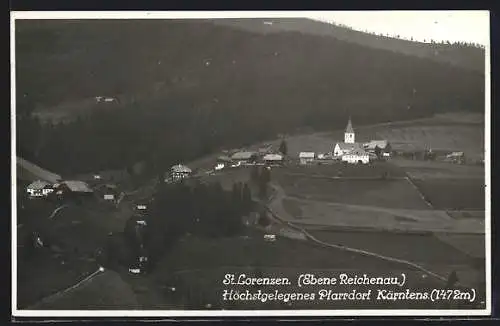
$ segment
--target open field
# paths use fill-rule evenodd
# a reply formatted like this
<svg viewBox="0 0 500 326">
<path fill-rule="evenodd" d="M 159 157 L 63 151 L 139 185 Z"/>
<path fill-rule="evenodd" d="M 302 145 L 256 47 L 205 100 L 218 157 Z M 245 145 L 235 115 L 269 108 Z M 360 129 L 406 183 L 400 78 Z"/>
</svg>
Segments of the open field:
<svg viewBox="0 0 500 326">
<path fill-rule="evenodd" d="M 484 222 L 479 219 L 467 219 L 455 220 L 450 218 L 446 211 L 428 210 L 389 209 L 371 206 L 360 206 L 287 198 L 282 201 L 282 206 L 286 213 L 282 216 L 291 222 L 307 228 L 315 226 L 324 226 L 339 230 L 346 229 L 387 231 L 409 233 L 432 233 L 436 232 L 451 233 L 467 233 L 484 235 Z M 279 203 L 274 203 L 271 207 L 281 212 Z"/>
<path fill-rule="evenodd" d="M 485 263 L 484 259 L 485 251 L 485 241 L 484 234 L 457 235 L 453 234 L 401 234 L 390 232 L 358 232 L 348 231 L 340 232 L 329 230 L 308 231 L 319 239 L 331 243 L 339 243 L 349 247 L 367 250 L 383 255 L 400 259 L 412 261 L 441 275 L 449 275 L 454 269 L 457 273 L 461 283 L 476 287 L 484 287 L 485 277 Z"/>
<path fill-rule="evenodd" d="M 224 289 L 255 290 L 265 291 L 265 287 L 226 287 L 221 283 L 226 273 L 245 273 L 250 276 L 261 275 L 268 277 L 276 276 L 289 277 L 294 283 L 300 273 L 314 273 L 321 276 L 336 276 L 342 272 L 361 275 L 366 273 L 378 276 L 397 275 L 403 272 L 407 274 L 407 286 L 421 289 L 440 286 L 439 282 L 409 267 L 368 257 L 323 247 L 307 242 L 290 240 L 279 237 L 276 242 L 264 242 L 261 233 L 253 231 L 247 234 L 248 238 L 236 237 L 221 239 L 209 239 L 187 238 L 175 246 L 150 277 L 160 288 L 176 287 L 175 293 L 166 292 L 167 300 L 177 301 L 178 306 L 189 309 L 202 308 L 206 304 L 210 303 L 214 309 L 220 308 L 231 309 L 244 307 L 234 302 L 222 302 L 221 297 Z M 437 241 L 431 242 L 428 237 L 416 236 L 404 236 L 394 237 L 389 234 L 379 234 L 378 238 L 361 233 L 346 234 L 331 232 L 333 243 L 348 241 L 362 247 L 372 246 L 384 237 L 383 245 L 394 251 L 402 248 L 400 255 L 435 267 L 439 266 L 440 271 L 450 273 L 451 264 L 456 267 L 470 264 L 470 259 L 455 249 Z M 352 307 L 339 302 L 331 302 L 328 306 L 325 302 L 303 303 L 294 302 L 291 307 L 296 308 L 310 308 Z M 270 302 L 264 303 L 255 302 L 251 305 L 247 302 L 245 307 L 259 309 L 286 308 L 287 306 Z M 318 287 L 300 288 L 293 285 L 277 289 L 286 292 L 303 292 L 318 291 Z M 430 257 L 424 253 L 437 249 Z M 361 302 L 355 307 L 366 308 Z M 380 249 L 380 242 L 374 249 Z M 442 267 L 447 264 L 448 270 Z"/>
<path fill-rule="evenodd" d="M 484 166 L 464 165 L 443 162 L 433 161 L 411 160 L 399 158 L 393 158 L 390 162 L 406 172 L 410 177 L 416 179 L 439 178 L 447 179 L 456 178 L 464 179 L 468 178 L 485 179 L 485 173 Z"/>
<path fill-rule="evenodd" d="M 431 179 L 421 180 L 415 179 L 414 182 L 427 199 L 436 209 L 459 210 L 484 210 L 485 206 L 485 194 L 484 179 Z"/>
<path fill-rule="evenodd" d="M 347 204 L 356 205 L 364 205 L 390 208 L 411 209 L 430 209 L 427 205 L 420 197 L 417 191 L 405 180 L 377 180 L 328 179 L 310 178 L 298 176 L 288 176 L 281 178 L 274 178 L 283 188 L 288 196 L 296 198 Z"/>
<path fill-rule="evenodd" d="M 390 232 L 365 232 L 347 231 L 339 232 L 332 230 L 311 230 L 309 232 L 319 239 L 331 243 L 339 243 L 349 247 L 358 248 L 366 248 L 371 251 L 399 259 L 406 259 L 418 263 L 426 264 L 451 265 L 473 265 L 475 261 L 472 257 L 458 249 L 443 242 L 435 234 L 401 234 Z M 474 240 L 484 245 L 484 235 L 469 235 L 469 238 Z"/>
<path fill-rule="evenodd" d="M 471 257 L 478 258 L 485 258 L 486 253 L 485 242 L 485 235 L 461 234 L 435 234 L 435 237 L 439 238 L 443 242 L 465 253 Z"/>
<path fill-rule="evenodd" d="M 339 176 L 346 177 L 369 178 L 380 178 L 386 172 L 388 177 L 400 178 L 405 176 L 405 171 L 397 166 L 387 162 L 374 162 L 368 165 L 360 165 L 344 164 L 340 162 L 336 162 L 332 164 L 318 165 L 291 165 L 286 167 L 286 169 L 275 169 L 273 173 L 278 175 L 285 174 L 303 174 L 309 176 L 317 176 L 334 177 Z"/>
<path fill-rule="evenodd" d="M 468 156 L 478 157 L 483 153 L 484 145 L 484 126 L 459 125 L 449 126 L 436 126 L 415 126 L 375 131 L 375 138 L 380 139 L 386 139 L 390 141 L 394 149 L 404 149 L 408 150 L 413 148 L 418 149 L 432 148 L 436 150 L 463 151 Z"/>
<path fill-rule="evenodd" d="M 45 297 L 71 286 L 99 268 L 95 262 L 81 257 L 77 257 L 73 254 L 57 253 L 49 249 L 44 248 L 39 250 L 29 259 L 18 258 L 17 263 L 18 276 L 17 283 L 17 304 L 19 309 L 24 309 Z"/>
</svg>

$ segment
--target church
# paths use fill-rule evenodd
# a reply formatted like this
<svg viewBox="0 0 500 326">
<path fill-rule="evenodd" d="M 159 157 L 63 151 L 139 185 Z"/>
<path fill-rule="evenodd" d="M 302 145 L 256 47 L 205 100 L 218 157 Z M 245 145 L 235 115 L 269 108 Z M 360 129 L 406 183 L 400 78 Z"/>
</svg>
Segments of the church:
<svg viewBox="0 0 500 326">
<path fill-rule="evenodd" d="M 333 153 L 334 157 L 340 158 L 344 161 L 351 163 L 361 163 L 365 164 L 369 163 L 369 155 L 363 148 L 363 146 L 355 141 L 355 134 L 354 130 L 352 126 L 351 118 L 349 117 L 348 123 L 345 130 L 344 135 L 344 142 L 339 142 L 334 146 Z"/>
</svg>

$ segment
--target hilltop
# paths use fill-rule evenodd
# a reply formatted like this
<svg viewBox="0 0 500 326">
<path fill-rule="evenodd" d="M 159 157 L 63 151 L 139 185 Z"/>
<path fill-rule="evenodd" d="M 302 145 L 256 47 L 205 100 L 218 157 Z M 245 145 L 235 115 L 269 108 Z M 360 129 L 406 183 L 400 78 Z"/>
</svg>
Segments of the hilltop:
<svg viewBox="0 0 500 326">
<path fill-rule="evenodd" d="M 485 59 L 485 54 L 484 49 L 474 45 L 466 44 L 452 44 L 448 42 L 435 42 L 431 40 L 427 43 L 398 38 L 394 36 L 380 35 L 358 31 L 343 25 L 337 24 L 332 24 L 304 18 L 281 18 L 279 19 L 225 19 L 215 20 L 214 23 L 259 33 L 279 33 L 289 31 L 299 32 L 305 34 L 321 36 L 328 36 L 340 40 L 365 46 L 370 48 L 386 50 L 407 55 L 430 59 L 439 62 L 451 64 L 461 68 L 484 73 Z"/>
</svg>

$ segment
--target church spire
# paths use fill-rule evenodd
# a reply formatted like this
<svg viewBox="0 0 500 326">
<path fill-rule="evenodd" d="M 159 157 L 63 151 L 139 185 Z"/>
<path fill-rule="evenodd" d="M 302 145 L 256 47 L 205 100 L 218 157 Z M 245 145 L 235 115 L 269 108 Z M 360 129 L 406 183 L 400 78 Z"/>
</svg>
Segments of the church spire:
<svg viewBox="0 0 500 326">
<path fill-rule="evenodd" d="M 355 142 L 355 134 L 352 125 L 351 119 L 350 116 L 348 122 L 344 135 L 344 141 L 345 143 L 354 144 Z"/>
<path fill-rule="evenodd" d="M 354 133 L 353 127 L 352 126 L 351 117 L 349 117 L 348 123 L 346 129 L 345 128 L 345 133 Z"/>
</svg>

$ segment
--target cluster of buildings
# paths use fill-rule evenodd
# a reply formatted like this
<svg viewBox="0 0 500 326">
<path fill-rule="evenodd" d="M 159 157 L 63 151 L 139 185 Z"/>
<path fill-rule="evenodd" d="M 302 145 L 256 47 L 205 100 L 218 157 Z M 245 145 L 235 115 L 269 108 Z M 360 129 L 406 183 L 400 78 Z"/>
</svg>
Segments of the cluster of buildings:
<svg viewBox="0 0 500 326">
<path fill-rule="evenodd" d="M 17 160 L 17 178 L 22 181 L 35 180 L 26 185 L 26 192 L 29 198 L 49 198 L 47 197 L 63 198 L 85 196 L 93 193 L 93 191 L 88 184 L 82 181 L 74 180 L 63 180 L 61 176 L 48 171 L 28 161 L 18 157 Z"/>
<path fill-rule="evenodd" d="M 332 153 L 318 154 L 314 152 L 299 152 L 299 160 L 300 164 L 309 164 L 317 160 L 338 160 L 352 164 L 367 164 L 372 160 L 382 157 L 389 157 L 391 152 L 391 146 L 387 140 L 372 140 L 366 143 L 362 143 L 356 142 L 355 132 L 352 126 L 351 118 L 349 118 L 344 134 L 344 141 L 335 143 Z"/>
<path fill-rule="evenodd" d="M 391 146 L 387 140 L 372 140 L 366 143 L 362 143 L 356 142 L 356 136 L 352 124 L 350 117 L 344 133 L 344 141 L 335 143 L 330 153 L 318 153 L 310 151 L 299 152 L 298 159 L 299 164 L 305 165 L 320 161 L 342 161 L 353 164 L 367 164 L 371 161 L 383 157 L 389 157 L 391 152 Z M 215 167 L 215 171 L 230 167 L 236 167 L 250 165 L 262 165 L 281 166 L 285 161 L 285 157 L 281 153 L 273 152 L 271 146 L 267 146 L 257 151 L 238 151 L 230 155 L 225 155 L 218 157 Z"/>
<path fill-rule="evenodd" d="M 82 196 L 93 194 L 93 190 L 85 182 L 76 180 L 67 180 L 54 183 L 50 183 L 46 181 L 42 180 L 36 180 L 28 185 L 26 188 L 29 198 L 47 198 L 50 196 L 54 196 L 61 199 L 64 198 Z"/>
<path fill-rule="evenodd" d="M 223 155 L 218 157 L 215 164 L 214 170 L 217 171 L 227 168 L 234 168 L 242 166 L 259 165 L 277 166 L 282 165 L 284 161 L 284 157 L 281 153 L 273 152 L 270 145 L 262 148 L 257 151 L 237 151 L 229 155 Z"/>
</svg>

